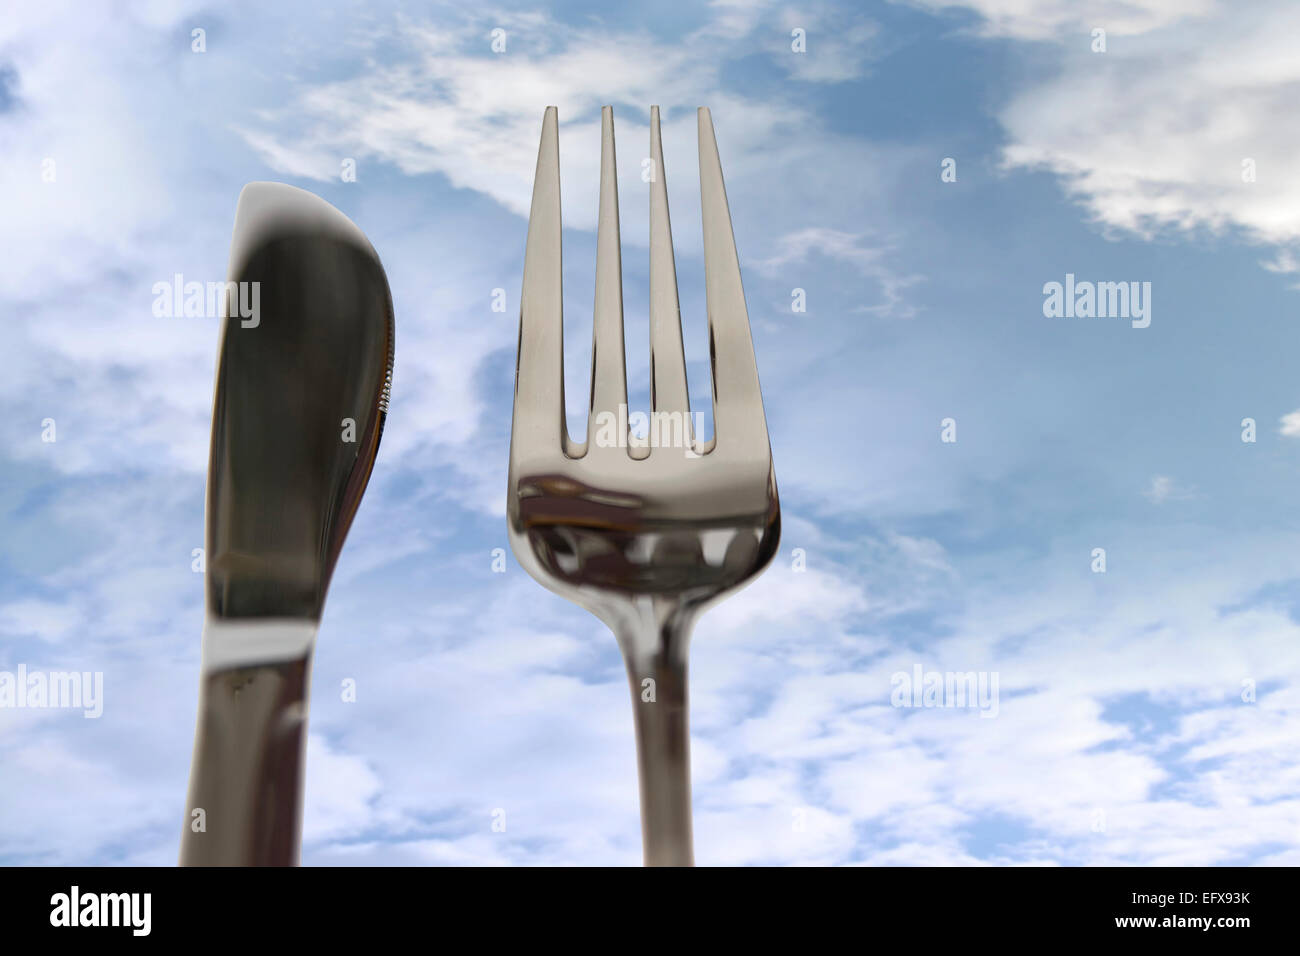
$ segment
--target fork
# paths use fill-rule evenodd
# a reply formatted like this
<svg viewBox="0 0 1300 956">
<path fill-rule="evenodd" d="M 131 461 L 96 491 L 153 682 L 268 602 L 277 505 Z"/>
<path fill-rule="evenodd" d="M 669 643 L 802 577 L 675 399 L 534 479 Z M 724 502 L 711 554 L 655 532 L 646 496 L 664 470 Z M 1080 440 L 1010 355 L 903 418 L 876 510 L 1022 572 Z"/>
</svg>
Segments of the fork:
<svg viewBox="0 0 1300 956">
<path fill-rule="evenodd" d="M 649 325 L 651 353 L 651 413 L 644 437 L 628 429 L 617 186 L 612 106 L 603 107 L 590 407 L 585 442 L 572 441 L 565 421 L 561 265 L 561 222 L 557 109 L 549 106 L 544 113 L 526 245 L 510 453 L 507 507 L 510 544 L 521 565 L 542 585 L 590 611 L 613 631 L 625 659 L 634 708 L 645 866 L 693 866 L 687 683 L 688 644 L 695 620 L 707 607 L 750 582 L 770 562 L 778 546 L 780 515 L 768 435 L 731 222 L 710 111 L 697 110 L 706 293 L 713 390 L 714 438 L 702 443 L 692 429 L 660 132 L 659 108 L 651 108 Z"/>
</svg>

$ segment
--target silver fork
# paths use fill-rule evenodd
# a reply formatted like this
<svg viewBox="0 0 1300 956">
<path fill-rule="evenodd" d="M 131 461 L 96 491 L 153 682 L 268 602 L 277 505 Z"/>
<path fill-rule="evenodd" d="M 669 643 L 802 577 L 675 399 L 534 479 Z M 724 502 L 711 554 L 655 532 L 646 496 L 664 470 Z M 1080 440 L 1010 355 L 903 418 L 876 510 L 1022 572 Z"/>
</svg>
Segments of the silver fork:
<svg viewBox="0 0 1300 956">
<path fill-rule="evenodd" d="M 627 665 L 637 739 L 645 865 L 693 865 L 687 685 L 688 642 L 695 620 L 705 608 L 746 584 L 771 561 L 779 540 L 779 505 L 748 317 L 714 131 L 708 108 L 698 110 L 699 159 L 715 437 L 701 444 L 691 428 L 677 289 L 657 107 L 651 109 L 650 266 L 651 421 L 648 436 L 633 439 L 627 425 L 620 245 L 612 107 L 602 109 L 602 147 L 595 293 L 591 399 L 586 442 L 571 441 L 565 420 L 562 329 L 561 232 L 557 110 L 549 106 L 544 116 L 527 237 L 511 441 L 507 510 L 511 546 L 519 561 L 541 584 L 597 615 L 615 633 Z"/>
</svg>

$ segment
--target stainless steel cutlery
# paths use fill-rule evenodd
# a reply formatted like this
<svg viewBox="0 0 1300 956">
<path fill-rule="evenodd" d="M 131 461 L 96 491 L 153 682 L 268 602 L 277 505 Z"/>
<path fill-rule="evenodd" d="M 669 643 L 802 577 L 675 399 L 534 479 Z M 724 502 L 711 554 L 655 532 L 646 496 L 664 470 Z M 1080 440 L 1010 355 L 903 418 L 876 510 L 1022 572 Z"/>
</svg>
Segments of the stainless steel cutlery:
<svg viewBox="0 0 1300 956">
<path fill-rule="evenodd" d="M 223 324 L 216 380 L 207 495 L 206 606 L 198 721 L 180 859 L 181 865 L 290 865 L 298 862 L 309 679 L 313 647 L 331 575 L 372 470 L 387 411 L 394 345 L 392 304 L 384 269 L 365 235 L 337 209 L 308 192 L 277 183 L 252 183 L 240 194 L 230 258 L 229 281 L 260 284 L 260 315 L 246 322 L 228 307 Z"/>
<path fill-rule="evenodd" d="M 561 222 L 557 110 L 551 106 L 544 115 L 526 245 L 507 495 L 508 526 L 512 547 L 521 564 L 544 586 L 589 610 L 613 630 L 627 663 L 638 748 L 644 858 L 646 865 L 693 864 L 687 683 L 688 642 L 694 622 L 705 608 L 750 582 L 770 561 L 778 545 L 780 515 L 766 423 L 733 233 L 710 112 L 698 110 L 699 159 L 708 322 L 713 388 L 714 439 L 701 444 L 691 428 L 676 279 L 657 107 L 651 110 L 650 275 L 651 416 L 649 434 L 637 437 L 627 430 L 620 242 L 612 107 L 603 108 L 591 393 L 586 442 L 572 442 L 565 421 L 562 325 Z"/>
<path fill-rule="evenodd" d="M 628 425 L 617 179 L 612 108 L 603 109 L 590 405 L 586 441 L 571 441 L 565 420 L 561 267 L 561 218 L 557 110 L 551 106 L 543 118 L 526 246 L 509 462 L 507 509 L 510 543 L 521 565 L 543 585 L 592 612 L 613 631 L 626 661 L 637 742 L 645 864 L 693 865 L 687 677 L 689 636 L 700 613 L 758 576 L 777 551 L 780 511 L 746 304 L 710 111 L 698 110 L 703 243 L 715 437 L 702 442 L 691 421 L 658 108 L 651 108 L 649 293 L 651 402 L 646 431 Z M 392 304 L 385 272 L 367 238 L 343 214 L 310 193 L 281 184 L 253 183 L 240 196 L 231 253 L 230 282 L 254 284 L 261 314 L 251 317 L 226 309 L 217 371 L 207 501 L 207 597 L 198 721 L 181 855 L 182 865 L 284 865 L 298 862 L 309 679 L 314 643 L 334 565 L 371 473 L 387 411 L 393 354 Z"/>
</svg>

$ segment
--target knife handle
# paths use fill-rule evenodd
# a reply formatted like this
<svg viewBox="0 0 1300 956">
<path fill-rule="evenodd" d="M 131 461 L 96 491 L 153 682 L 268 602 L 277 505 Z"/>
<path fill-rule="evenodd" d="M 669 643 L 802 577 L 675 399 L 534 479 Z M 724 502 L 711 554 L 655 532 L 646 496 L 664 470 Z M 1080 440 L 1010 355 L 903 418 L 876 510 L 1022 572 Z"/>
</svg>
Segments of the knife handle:
<svg viewBox="0 0 1300 956">
<path fill-rule="evenodd" d="M 311 651 L 300 658 L 204 672 L 200 690 L 199 715 L 180 856 L 181 866 L 293 866 L 299 864 L 303 782 Z"/>
</svg>

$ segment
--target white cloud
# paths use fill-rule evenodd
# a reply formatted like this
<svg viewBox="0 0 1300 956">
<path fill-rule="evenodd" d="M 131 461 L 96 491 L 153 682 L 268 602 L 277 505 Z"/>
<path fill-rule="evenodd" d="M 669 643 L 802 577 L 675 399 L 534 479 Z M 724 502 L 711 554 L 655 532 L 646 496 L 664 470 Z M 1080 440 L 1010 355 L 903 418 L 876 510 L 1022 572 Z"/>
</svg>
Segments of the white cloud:
<svg viewBox="0 0 1300 956">
<path fill-rule="evenodd" d="M 307 751 L 306 789 L 314 796 L 304 809 L 303 830 L 303 843 L 345 840 L 363 832 L 372 822 L 370 805 L 381 789 L 380 781 L 365 760 L 355 755 L 339 753 L 319 734 L 308 734 Z"/>
<path fill-rule="evenodd" d="M 880 50 L 882 39 L 880 25 L 842 8 L 837 8 L 825 3 L 805 3 L 792 6 L 781 6 L 777 14 L 783 30 L 772 41 L 774 61 L 796 80 L 815 83 L 838 83 L 860 78 Z M 793 33 L 796 29 L 802 30 L 802 52 L 795 52 L 796 39 Z"/>
<path fill-rule="evenodd" d="M 1300 183 L 1289 171 L 1300 144 L 1300 131 L 1276 119 L 1290 110 L 1300 67 L 1288 39 L 1300 31 L 1300 7 L 1282 2 L 1241 5 L 1155 0 L 1083 6 L 1059 0 L 971 0 L 960 5 L 979 12 L 984 33 L 1053 41 L 1064 48 L 1058 74 L 1014 95 L 999 114 L 1007 136 L 1003 162 L 1010 168 L 1044 169 L 1060 176 L 1066 190 L 1103 227 L 1147 237 L 1165 229 L 1177 232 L 1237 230 L 1252 243 L 1285 244 L 1300 238 Z M 1090 51 L 1088 29 L 1104 26 L 1111 36 L 1105 54 Z M 1274 263 L 1283 272 L 1288 261 L 1284 254 Z M 958 5 L 925 2 L 931 9 Z"/>
<path fill-rule="evenodd" d="M 16 72 L 15 108 L 0 115 L 0 140 L 8 159 L 0 168 L 0 190 L 6 197 L 6 225 L 25 240 L 11 245 L 0 266 L 0 293 L 19 298 L 31 297 L 52 280 L 75 288 L 96 277 L 96 272 L 135 262 L 133 239 L 157 217 L 158 195 L 129 186 L 138 182 L 167 182 L 166 158 L 178 145 L 149 133 L 159 118 L 147 108 L 158 101 L 145 78 L 156 57 L 126 59 L 119 54 L 124 49 L 156 49 L 173 24 L 188 17 L 197 4 L 129 4 L 116 16 L 97 16 L 72 3 L 50 2 L 8 11 L 0 28 L 0 60 Z M 132 103 L 126 92 L 135 87 L 150 98 Z M 46 160 L 53 161 L 54 181 L 43 179 Z M 56 34 L 61 42 L 44 42 Z"/>
<path fill-rule="evenodd" d="M 788 267 L 806 262 L 811 255 L 821 255 L 850 265 L 878 283 L 881 301 L 874 304 L 862 304 L 855 310 L 885 316 L 911 318 L 917 310 L 904 300 L 904 291 L 924 279 L 921 275 L 904 271 L 892 263 L 894 248 L 890 243 L 870 243 L 866 236 L 824 227 L 809 227 L 780 237 L 775 254 L 757 262 L 759 269 L 770 275 L 789 272 Z"/>
<path fill-rule="evenodd" d="M 78 610 L 65 604 L 35 599 L 24 599 L 0 606 L 0 634 L 10 637 L 35 637 L 50 643 L 59 643 L 67 636 L 77 630 L 83 619 Z"/>
<path fill-rule="evenodd" d="M 1300 260 L 1291 249 L 1279 249 L 1271 260 L 1260 263 L 1266 270 L 1279 273 L 1291 273 L 1300 272 Z"/>
<path fill-rule="evenodd" d="M 910 0 L 914 4 L 937 12 L 966 7 L 978 14 L 980 33 L 1034 40 L 1078 40 L 1084 42 L 1093 28 L 1101 28 L 1116 36 L 1138 35 L 1188 19 L 1207 15 L 1218 7 L 1216 0 L 1103 0 L 1082 4 L 1072 0 Z"/>
<path fill-rule="evenodd" d="M 1194 497 L 1194 492 L 1190 489 L 1183 487 L 1170 476 L 1158 475 L 1152 477 L 1148 486 L 1143 492 L 1144 497 L 1156 504 L 1162 504 L 1168 501 L 1174 501 L 1187 500 Z"/>
<path fill-rule="evenodd" d="M 598 144 L 599 107 L 609 103 L 635 105 L 622 125 L 644 128 L 650 104 L 692 100 L 702 88 L 715 89 L 719 61 L 691 57 L 686 45 L 660 43 L 648 37 L 533 22 L 511 32 L 507 54 L 494 55 L 489 51 L 480 22 L 466 20 L 455 26 L 408 24 L 403 36 L 408 55 L 388 65 L 370 64 L 354 78 L 300 88 L 292 106 L 263 116 L 264 126 L 239 131 L 273 168 L 322 180 L 338 178 L 338 156 L 390 163 L 408 175 L 442 173 L 454 186 L 485 192 L 519 215 L 527 215 L 541 118 L 546 106 L 557 105 L 562 125 L 561 147 L 593 130 Z M 599 154 L 584 150 L 564 150 L 562 169 L 567 222 L 586 227 L 594 223 Z M 666 141 L 693 127 L 694 115 L 667 116 Z M 639 181 L 640 151 L 625 148 L 622 165 L 627 181 Z M 568 40 L 558 48 L 554 40 L 561 35 Z"/>
</svg>

